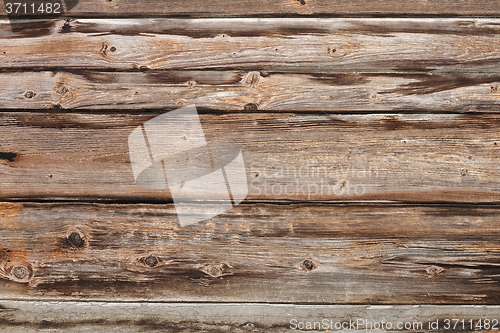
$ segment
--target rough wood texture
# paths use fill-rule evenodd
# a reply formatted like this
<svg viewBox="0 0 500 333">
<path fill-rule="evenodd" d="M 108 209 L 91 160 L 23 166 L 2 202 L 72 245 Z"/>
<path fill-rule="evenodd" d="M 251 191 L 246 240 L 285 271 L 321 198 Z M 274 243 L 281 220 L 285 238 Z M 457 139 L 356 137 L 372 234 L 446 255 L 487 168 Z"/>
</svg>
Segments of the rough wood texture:
<svg viewBox="0 0 500 333">
<path fill-rule="evenodd" d="M 201 110 L 232 111 L 262 111 L 285 112 L 295 111 L 326 112 L 399 112 L 403 111 L 432 112 L 500 112 L 500 74 L 429 73 L 425 74 L 370 74 L 346 73 L 328 74 L 324 73 L 300 74 L 269 73 L 262 71 L 157 71 L 135 72 L 107 72 L 78 70 L 70 72 L 61 71 L 51 72 L 16 72 L 0 73 L 0 109 L 43 109 L 58 108 L 62 109 L 123 110 L 161 109 L 170 110 L 186 104 L 195 104 Z"/>
<path fill-rule="evenodd" d="M 0 331 L 5 332 L 55 331 L 76 332 L 287 332 L 292 319 L 355 319 L 429 321 L 449 318 L 498 320 L 499 307 L 415 306 L 389 304 L 500 304 L 500 135 L 498 130 L 500 122 L 500 1 L 473 1 L 451 0 L 404 2 L 391 0 L 361 2 L 343 0 L 201 1 L 64 0 L 74 18 L 24 21 L 8 19 L 0 4 L 0 9 L 0 104 L 0 198 L 5 201 L 0 203 Z M 126 140 L 133 129 L 155 116 L 191 103 L 199 107 L 206 137 L 211 142 L 233 142 L 243 149 L 250 191 L 245 202 L 222 215 L 181 229 L 168 191 L 143 190 L 134 184 Z M 374 308 L 363 304 L 383 304 Z"/>
<path fill-rule="evenodd" d="M 66 8 L 71 7 L 70 15 L 80 16 L 101 17 L 148 16 L 217 17 L 254 16 L 264 17 L 273 16 L 336 16 L 355 15 L 392 16 L 425 15 L 442 16 L 451 15 L 498 16 L 500 4 L 499 0 L 479 0 L 471 1 L 451 0 L 429 1 L 415 1 L 410 4 L 403 1 L 392 0 L 372 1 L 357 1 L 341 0 L 337 1 L 319 0 L 235 0 L 228 1 L 218 0 L 165 1 L 157 0 L 143 0 L 139 2 L 132 0 L 89 0 L 71 1 L 65 0 Z M 4 6 L 0 6 L 0 15 L 6 15 Z M 77 3 L 75 7 L 67 5 L 72 4 Z"/>
<path fill-rule="evenodd" d="M 0 296 L 5 299 L 50 299 L 250 302 L 266 302 L 412 304 L 426 303 L 471 304 L 494 304 L 499 301 L 500 245 L 499 208 L 486 206 L 412 206 L 384 205 L 244 204 L 208 221 L 182 228 L 178 226 L 173 205 L 59 204 L 2 203 L 0 216 L 2 245 L 0 252 L 0 273 L 3 279 L 0 285 Z"/>
<path fill-rule="evenodd" d="M 20 23 L 13 33 L 7 19 L 0 26 L 0 58 L 0 69 L 31 68 L 102 68 L 128 70 L 137 69 L 224 69 L 309 72 L 391 72 L 414 71 L 436 72 L 443 71 L 467 71 L 499 73 L 500 45 L 500 24 L 498 19 L 335 19 L 213 19 L 209 20 L 129 19 L 116 20 L 104 19 L 81 19 L 71 22 L 57 20 L 39 24 L 29 21 L 25 24 Z"/>
<path fill-rule="evenodd" d="M 350 115 L 282 113 L 278 114 L 230 113 L 226 114 L 204 114 L 200 116 L 207 140 L 211 142 L 233 142 L 241 147 L 246 164 L 249 189 L 248 200 L 385 200 L 432 202 L 440 201 L 473 202 L 498 202 L 500 198 L 500 135 L 498 131 L 500 116 L 496 114 L 451 114 L 407 115 L 397 114 L 365 115 Z M 154 200 L 164 202 L 171 197 L 168 191 L 143 189 L 135 185 L 128 153 L 128 136 L 134 128 L 158 114 L 30 113 L 19 112 L 0 114 L 0 159 L 0 170 L 2 177 L 0 192 L 2 198 L 57 199 L 61 198 L 86 199 Z"/>
<path fill-rule="evenodd" d="M 389 323 L 395 327 L 391 330 L 377 330 L 377 332 L 389 332 L 428 331 L 429 322 L 439 321 L 439 327 L 443 330 L 446 324 L 446 319 L 457 318 L 476 321 L 481 318 L 499 319 L 499 306 L 386 306 L 298 305 L 231 303 L 227 304 L 215 303 L 202 304 L 184 303 L 133 303 L 61 302 L 0 301 L 0 326 L 3 333 L 38 332 L 42 330 L 69 332 L 122 333 L 125 326 L 128 333 L 151 332 L 200 332 L 204 333 L 225 332 L 237 333 L 252 332 L 272 333 L 297 332 L 289 328 L 296 322 L 320 322 L 326 319 L 329 326 L 331 321 L 338 323 L 363 321 L 368 328 L 368 322 Z M 396 329 L 399 323 L 409 325 L 416 330 Z M 307 330 L 312 333 L 325 332 L 325 330 Z M 417 330 L 421 323 L 425 330 Z M 364 330 L 360 322 L 359 330 Z M 499 331 L 494 329 L 491 333 Z"/>
</svg>

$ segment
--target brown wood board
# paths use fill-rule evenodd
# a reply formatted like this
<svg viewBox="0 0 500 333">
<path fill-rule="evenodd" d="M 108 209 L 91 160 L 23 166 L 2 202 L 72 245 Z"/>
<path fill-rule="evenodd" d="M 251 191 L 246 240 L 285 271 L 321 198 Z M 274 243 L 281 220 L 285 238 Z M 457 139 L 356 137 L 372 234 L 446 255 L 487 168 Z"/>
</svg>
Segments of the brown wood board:
<svg viewBox="0 0 500 333">
<path fill-rule="evenodd" d="M 392 304 L 396 303 L 411 304 L 495 304 L 499 298 L 498 278 L 500 269 L 499 212 L 498 207 L 446 205 L 414 206 L 396 205 L 242 204 L 223 214 L 206 221 L 182 228 L 178 225 L 173 205 L 129 204 L 125 205 L 64 203 L 57 204 L 3 203 L 1 209 L 1 297 L 10 299 L 103 300 L 255 302 L 347 304 L 361 303 Z"/>
</svg>

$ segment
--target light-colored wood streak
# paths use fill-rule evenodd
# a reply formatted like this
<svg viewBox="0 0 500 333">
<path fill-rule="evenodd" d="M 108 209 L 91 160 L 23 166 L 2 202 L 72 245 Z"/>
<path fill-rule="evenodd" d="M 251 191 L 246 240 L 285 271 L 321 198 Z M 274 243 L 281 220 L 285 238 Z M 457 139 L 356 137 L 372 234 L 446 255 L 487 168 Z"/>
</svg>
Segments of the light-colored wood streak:
<svg viewBox="0 0 500 333">
<path fill-rule="evenodd" d="M 196 104 L 199 109 L 222 111 L 264 111 L 285 112 L 289 111 L 334 112 L 386 112 L 390 111 L 437 112 L 500 112 L 500 74 L 469 74 L 447 73 L 423 74 L 363 74 L 351 73 L 323 74 L 299 74 L 269 73 L 262 71 L 161 71 L 127 72 L 74 71 L 36 72 L 0 72 L 0 109 L 93 109 L 97 110 L 110 109 L 117 110 L 174 109 L 187 104 Z"/>
<path fill-rule="evenodd" d="M 393 114 L 344 115 L 320 113 L 310 114 L 288 113 L 228 113 L 224 114 L 201 114 L 200 118 L 207 142 L 228 142 L 237 144 L 243 150 L 248 186 L 247 200 L 367 200 L 485 202 L 498 202 L 500 198 L 500 151 L 499 116 L 495 114 L 429 114 L 415 115 Z M 128 137 L 132 130 L 161 113 L 100 114 L 96 113 L 45 113 L 5 112 L 0 115 L 0 135 L 1 149 L 0 170 L 2 177 L 0 192 L 3 198 L 55 199 L 60 198 L 85 199 L 158 200 L 163 202 L 171 198 L 169 191 L 144 189 L 135 185 L 128 152 Z"/>
<path fill-rule="evenodd" d="M 69 15 L 95 17 L 148 16 L 216 17 L 255 16 L 282 16 L 347 15 L 405 16 L 412 15 L 447 15 L 498 16 L 500 12 L 499 8 L 500 4 L 499 0 L 482 0 L 470 1 L 451 0 L 429 1 L 415 1 L 410 4 L 395 0 L 367 1 L 359 1 L 340 0 L 335 2 L 324 0 L 235 0 L 228 1 L 216 0 L 167 1 L 153 0 L 143 0 L 139 2 L 132 0 L 90 0 L 70 1 L 66 0 L 64 8 L 70 8 Z M 6 15 L 5 6 L 0 6 L 0 15 Z"/>
<path fill-rule="evenodd" d="M 31 21 L 19 23 L 14 30 L 6 19 L 0 26 L 0 56 L 0 68 L 102 68 L 128 70 L 141 68 L 158 69 L 228 69 L 309 72 L 347 72 L 351 71 L 384 72 L 420 71 L 432 72 L 449 71 L 500 72 L 498 64 L 500 57 L 499 21 L 495 19 L 335 19 L 204 19 L 186 20 L 152 19 L 79 19 L 66 24 L 62 19 L 39 24 Z"/>
<path fill-rule="evenodd" d="M 352 321 L 359 331 L 377 325 L 385 327 L 378 332 L 408 332 L 408 327 L 415 328 L 424 327 L 424 331 L 428 330 L 429 322 L 438 321 L 441 328 L 447 324 L 446 319 L 460 318 L 458 327 L 462 328 L 461 319 L 465 319 L 465 326 L 470 325 L 467 318 L 487 318 L 496 319 L 500 310 L 499 306 L 448 306 L 425 305 L 419 306 L 399 305 L 395 306 L 345 305 L 297 305 L 234 303 L 209 303 L 205 304 L 187 303 L 133 303 L 91 302 L 47 302 L 25 301 L 0 301 L 0 310 L 1 326 L 3 333 L 38 332 L 43 329 L 53 332 L 78 332 L 87 331 L 101 333 L 122 333 L 125 327 L 129 333 L 150 332 L 199 332 L 206 333 L 219 332 L 223 333 L 244 332 L 275 333 L 294 332 L 291 327 L 317 322 L 333 326 Z M 325 333 L 316 326 L 316 330 L 306 330 L 315 333 Z M 386 329 L 388 323 L 393 324 L 393 329 Z M 406 323 L 407 329 L 397 329 Z M 450 321 L 451 328 L 456 322 Z"/>
<path fill-rule="evenodd" d="M 0 273 L 3 279 L 0 285 L 0 295 L 4 298 L 20 299 L 204 301 L 239 302 L 367 303 L 391 304 L 395 302 L 410 304 L 428 303 L 481 304 L 499 302 L 500 245 L 498 220 L 500 215 L 499 207 L 477 206 L 446 206 L 283 204 L 242 204 L 217 217 L 185 227 L 178 226 L 174 205 L 118 204 L 62 204 L 5 203 L 8 214 L 0 218 L 2 245 L 0 252 Z"/>
</svg>

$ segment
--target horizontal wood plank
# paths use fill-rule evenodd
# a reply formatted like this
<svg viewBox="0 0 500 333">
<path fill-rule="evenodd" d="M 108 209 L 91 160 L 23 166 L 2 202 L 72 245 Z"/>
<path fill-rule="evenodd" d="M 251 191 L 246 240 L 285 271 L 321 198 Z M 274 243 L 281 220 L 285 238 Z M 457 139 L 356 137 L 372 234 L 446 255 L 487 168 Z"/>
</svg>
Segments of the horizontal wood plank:
<svg viewBox="0 0 500 333">
<path fill-rule="evenodd" d="M 212 17 L 259 16 L 321 16 L 330 15 L 334 16 L 357 15 L 373 15 L 377 16 L 386 15 L 390 16 L 427 15 L 443 16 L 454 15 L 496 16 L 500 14 L 499 8 L 500 4 L 499 0 L 478 0 L 471 2 L 456 0 L 424 1 L 416 1 L 409 5 L 403 2 L 395 0 L 371 1 L 367 2 L 342 0 L 333 2 L 326 0 L 259 0 L 255 1 L 243 0 L 234 0 L 228 1 L 216 0 L 200 1 L 202 0 L 178 1 L 144 0 L 139 2 L 131 0 L 63 0 L 63 7 L 69 15 L 95 17 L 152 16 Z M 4 6 L 0 6 L 0 15 L 5 15 L 6 11 Z"/>
<path fill-rule="evenodd" d="M 332 74 L 298 74 L 270 73 L 262 71 L 157 71 L 135 72 L 104 72 L 80 70 L 76 71 L 8 72 L 0 73 L 0 109 L 11 110 L 67 109 L 110 110 L 174 109 L 187 104 L 196 104 L 199 109 L 221 111 L 264 111 L 287 112 L 293 111 L 328 112 L 474 112 L 500 112 L 500 74 L 461 74 L 457 73 L 409 74 L 342 73 Z"/>
<path fill-rule="evenodd" d="M 248 185 L 247 200 L 386 200 L 432 202 L 452 201 L 461 202 L 500 202 L 500 153 L 499 114 L 430 114 L 426 115 L 382 114 L 359 115 L 280 113 L 229 113 L 224 114 L 201 114 L 200 118 L 208 143 L 224 142 L 235 143 L 242 149 Z M 0 194 L 3 199 L 110 199 L 166 202 L 171 199 L 170 191 L 144 189 L 135 185 L 128 149 L 128 138 L 132 130 L 160 113 L 101 114 L 97 113 L 49 113 L 5 112 L 0 115 L 0 171 L 2 175 Z"/>
<path fill-rule="evenodd" d="M 437 72 L 447 71 L 500 73 L 498 62 L 500 58 L 499 19 L 254 19 L 87 19 L 79 19 L 70 22 L 59 20 L 44 22 L 25 21 L 12 25 L 5 19 L 0 25 L 0 69 L 31 68 L 68 68 L 91 69 L 101 68 L 127 70 L 150 69 L 154 70 L 175 69 L 227 69 L 290 72 L 395 72 L 414 71 Z"/>
<path fill-rule="evenodd" d="M 52 332 L 77 332 L 88 331 L 98 333 L 121 333 L 126 326 L 126 331 L 131 333 L 148 332 L 200 332 L 204 333 L 219 332 L 255 332 L 270 333 L 297 332 L 293 327 L 317 324 L 316 329 L 308 329 L 307 332 L 324 333 L 326 329 L 320 330 L 323 325 L 334 326 L 330 331 L 335 331 L 335 325 L 349 327 L 350 320 L 358 330 L 368 329 L 377 325 L 382 328 L 377 332 L 398 332 L 419 331 L 429 331 L 429 321 L 433 326 L 437 319 L 439 328 L 444 329 L 449 323 L 451 328 L 456 323 L 450 319 L 459 319 L 458 327 L 462 328 L 462 318 L 466 324 L 463 332 L 473 331 L 480 318 L 494 321 L 489 326 L 494 327 L 500 311 L 499 306 L 439 306 L 425 305 L 421 306 L 319 305 L 295 305 L 232 303 L 227 304 L 215 303 L 202 304 L 184 303 L 132 303 L 68 302 L 4 301 L 0 301 L 0 326 L 3 332 L 13 333 L 38 332 L 43 329 Z M 473 320 L 473 329 L 470 329 L 469 320 Z M 490 333 L 499 331 L 495 329 Z"/>
<path fill-rule="evenodd" d="M 179 227 L 173 205 L 70 204 L 2 203 L 0 214 L 2 247 L 0 251 L 0 296 L 5 299 L 125 300 L 248 302 L 361 303 L 388 304 L 398 303 L 415 304 L 496 304 L 499 299 L 500 245 L 499 208 L 489 206 L 447 206 L 279 204 L 243 204 L 209 220 L 185 227 Z"/>
</svg>

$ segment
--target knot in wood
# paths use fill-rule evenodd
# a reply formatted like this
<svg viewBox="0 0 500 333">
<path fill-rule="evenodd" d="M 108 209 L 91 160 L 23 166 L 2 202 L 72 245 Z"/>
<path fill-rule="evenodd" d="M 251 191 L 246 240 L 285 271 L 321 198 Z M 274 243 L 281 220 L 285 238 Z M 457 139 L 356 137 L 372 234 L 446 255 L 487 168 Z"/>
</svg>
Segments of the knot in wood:
<svg viewBox="0 0 500 333">
<path fill-rule="evenodd" d="M 64 93 L 68 92 L 68 89 L 64 86 L 62 86 L 58 88 L 57 93 L 63 95 L 61 94 L 66 94 Z"/>
<path fill-rule="evenodd" d="M 225 272 L 229 269 L 233 267 L 228 264 L 224 263 L 217 263 L 215 264 L 209 264 L 199 268 L 202 272 L 210 276 L 211 277 L 219 277 L 225 275 L 231 275 L 231 273 Z"/>
<path fill-rule="evenodd" d="M 16 279 L 23 280 L 29 277 L 29 270 L 27 267 L 23 266 L 17 266 L 13 267 L 11 272 L 12 274 Z"/>
<path fill-rule="evenodd" d="M 255 328 L 255 325 L 253 323 L 249 322 L 248 322 L 244 324 L 243 323 L 242 328 L 246 329 L 251 330 Z"/>
<path fill-rule="evenodd" d="M 37 94 L 33 91 L 26 91 L 24 95 L 26 98 L 30 99 L 35 97 L 36 95 Z"/>
<path fill-rule="evenodd" d="M 379 98 L 379 97 L 378 93 L 374 92 L 370 93 L 369 97 L 369 101 L 372 103 L 377 102 Z"/>
<path fill-rule="evenodd" d="M 434 265 L 432 265 L 426 269 L 426 271 L 430 276 L 434 276 L 439 274 L 445 270 L 441 267 Z"/>
<path fill-rule="evenodd" d="M 159 261 L 160 260 L 156 257 L 151 255 L 147 257 L 143 259 L 143 261 L 146 266 L 150 267 L 154 267 L 158 265 Z"/>
<path fill-rule="evenodd" d="M 11 266 L 10 271 L 11 278 L 13 281 L 20 282 L 29 282 L 32 276 L 32 269 L 30 265 L 25 263 L 16 263 Z"/>
<path fill-rule="evenodd" d="M 81 235 L 77 232 L 73 232 L 68 236 L 67 240 L 70 246 L 76 248 L 80 248 L 84 246 L 84 241 Z"/>
<path fill-rule="evenodd" d="M 244 106 L 244 110 L 247 111 L 257 111 L 258 109 L 258 108 L 257 104 L 253 103 L 248 103 Z"/>
<path fill-rule="evenodd" d="M 317 268 L 318 267 L 318 263 L 315 261 L 311 259 L 305 259 L 307 260 L 303 260 L 299 265 L 300 268 L 307 271 L 311 271 Z"/>
<path fill-rule="evenodd" d="M 260 80 L 261 76 L 260 73 L 261 72 L 253 71 L 244 75 L 241 80 L 241 83 L 247 85 L 253 85 L 257 84 Z"/>
<path fill-rule="evenodd" d="M 210 265 L 206 267 L 205 268 L 204 272 L 209 275 L 213 277 L 217 277 L 222 275 L 222 269 L 220 266 L 216 265 Z"/>
</svg>

